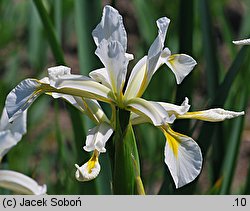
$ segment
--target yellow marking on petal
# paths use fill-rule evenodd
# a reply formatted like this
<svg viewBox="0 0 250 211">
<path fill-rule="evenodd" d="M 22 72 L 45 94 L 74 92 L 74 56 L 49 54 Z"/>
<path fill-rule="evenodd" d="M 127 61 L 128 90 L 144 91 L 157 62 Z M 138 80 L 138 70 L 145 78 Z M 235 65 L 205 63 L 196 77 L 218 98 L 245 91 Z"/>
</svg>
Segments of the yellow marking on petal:
<svg viewBox="0 0 250 211">
<path fill-rule="evenodd" d="M 167 59 L 170 64 L 174 67 L 175 67 L 175 65 L 176 59 L 175 61 L 176 57 L 175 59 L 176 55 L 179 55 L 177 54 L 173 54 L 175 55 L 170 55 Z"/>
<path fill-rule="evenodd" d="M 169 125 L 165 125 L 168 127 L 164 128 L 162 127 L 160 128 L 163 132 L 167 140 L 169 145 L 173 152 L 176 158 L 178 157 L 178 150 L 180 145 L 182 141 L 181 142 L 181 138 L 187 138 L 188 136 L 181 134 L 172 130 Z"/>
<path fill-rule="evenodd" d="M 163 129 L 163 132 L 165 136 L 170 148 L 171 148 L 173 152 L 175 157 L 177 158 L 178 156 L 178 151 L 179 145 L 180 143 L 169 133 Z"/>
<path fill-rule="evenodd" d="M 88 162 L 87 165 L 87 169 L 89 174 L 91 174 L 92 170 L 95 166 L 98 161 L 99 152 L 96 150 L 95 150 L 92 156 Z"/>
<path fill-rule="evenodd" d="M 201 111 L 198 111 L 194 112 L 186 112 L 186 113 L 182 115 L 178 115 L 178 117 L 176 118 L 187 119 L 205 119 L 209 120 L 207 117 L 206 119 L 203 115 L 203 118 L 201 118 L 201 116 L 203 112 Z"/>
<path fill-rule="evenodd" d="M 148 79 L 147 69 L 144 74 L 143 81 L 142 82 L 139 90 L 136 97 L 141 97 L 142 96 L 144 92 L 146 87 L 148 84 L 147 85 L 148 80 L 147 77 Z"/>
<path fill-rule="evenodd" d="M 176 118 L 183 118 L 181 119 L 188 118 L 196 119 L 200 120 L 212 122 L 218 122 L 223 121 L 227 119 L 231 119 L 239 116 L 244 115 L 244 112 L 238 112 L 226 110 L 219 108 L 213 108 L 215 109 L 210 109 L 201 111 L 193 112 L 187 112 L 187 113 L 183 115 L 180 115 Z"/>
<path fill-rule="evenodd" d="M 85 112 L 87 113 L 88 117 L 92 120 L 97 124 L 99 124 L 100 123 L 98 119 L 94 116 L 88 105 L 85 101 L 84 98 L 82 98 L 84 106 L 85 106 L 86 110 Z"/>
</svg>

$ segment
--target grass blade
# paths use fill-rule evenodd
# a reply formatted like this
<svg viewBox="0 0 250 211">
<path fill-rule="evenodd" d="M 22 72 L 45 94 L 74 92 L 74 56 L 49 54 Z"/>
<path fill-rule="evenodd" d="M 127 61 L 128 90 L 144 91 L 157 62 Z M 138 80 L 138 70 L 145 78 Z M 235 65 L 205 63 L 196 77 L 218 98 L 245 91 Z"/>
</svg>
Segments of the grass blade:
<svg viewBox="0 0 250 211">
<path fill-rule="evenodd" d="M 78 56 L 80 64 L 80 70 L 81 74 L 88 75 L 89 72 L 98 67 L 95 65 L 99 64 L 99 60 L 97 58 L 94 53 L 95 49 L 95 45 L 93 40 L 92 37 L 92 31 L 95 27 L 96 26 L 98 21 L 101 14 L 101 1 L 99 0 L 85 1 L 79 0 L 75 0 L 75 14 L 76 28 L 78 44 L 77 46 L 78 48 Z"/>
<path fill-rule="evenodd" d="M 212 32 L 212 25 L 211 21 L 210 8 L 209 4 L 207 0 L 202 0 L 200 1 L 201 21 L 202 33 L 203 39 L 204 53 L 206 64 L 206 75 L 207 81 L 208 93 L 209 97 L 213 97 L 216 92 L 218 85 L 218 76 L 219 68 L 217 52 L 214 41 L 214 38 Z"/>
<path fill-rule="evenodd" d="M 244 124 L 244 115 L 243 117 L 237 118 L 234 120 L 230 120 L 233 122 L 233 126 L 230 134 L 229 137 L 228 143 L 229 143 L 228 147 L 224 161 L 224 163 L 222 175 L 222 185 L 221 189 L 220 194 L 230 194 L 230 189 L 232 182 L 236 165 L 237 158 L 241 141 L 241 137 Z M 241 110 L 245 110 L 247 105 L 247 95 L 246 91 L 242 91 L 240 95 L 234 97 L 239 97 L 240 99 L 236 101 L 240 103 L 238 105 Z"/>
<path fill-rule="evenodd" d="M 56 36 L 55 30 L 53 26 L 49 16 L 41 0 L 33 0 L 43 24 L 45 31 L 47 34 L 47 38 L 49 42 L 52 52 L 56 60 L 56 63 L 64 65 L 65 63 L 63 52 L 59 44 L 58 40 Z"/>
</svg>

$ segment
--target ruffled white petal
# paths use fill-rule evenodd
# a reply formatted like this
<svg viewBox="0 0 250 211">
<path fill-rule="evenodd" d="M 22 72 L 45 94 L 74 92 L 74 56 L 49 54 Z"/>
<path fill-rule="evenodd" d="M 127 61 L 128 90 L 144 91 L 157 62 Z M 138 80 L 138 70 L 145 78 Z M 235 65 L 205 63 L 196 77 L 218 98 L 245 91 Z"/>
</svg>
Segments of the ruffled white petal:
<svg viewBox="0 0 250 211">
<path fill-rule="evenodd" d="M 4 108 L 0 122 L 0 159 L 14 146 L 21 140 L 22 136 L 26 133 L 27 129 L 26 130 L 27 124 L 27 112 L 25 111 L 18 116 L 11 124 L 8 119 L 6 109 Z"/>
<path fill-rule="evenodd" d="M 95 179 L 98 175 L 100 171 L 101 168 L 98 159 L 99 153 L 96 149 L 90 159 L 90 160 L 80 167 L 76 164 L 75 165 L 75 166 L 77 169 L 75 176 L 78 181 L 89 181 Z"/>
<path fill-rule="evenodd" d="M 55 66 L 57 67 L 52 67 L 48 69 L 49 81 L 50 86 L 55 89 L 50 91 L 53 93 L 52 96 L 57 97 L 63 95 L 59 95 L 63 94 L 82 97 L 85 98 L 91 98 L 96 99 L 107 102 L 111 102 L 113 97 L 110 89 L 103 85 L 85 76 L 72 74 L 70 73 L 71 69 L 67 67 L 63 66 Z M 59 93 L 61 94 L 56 94 L 54 93 Z"/>
<path fill-rule="evenodd" d="M 100 171 L 100 166 L 99 162 L 97 162 L 91 172 L 88 172 L 88 171 L 87 167 L 88 163 L 86 163 L 80 167 L 76 163 L 75 166 L 77 169 L 76 173 L 75 174 L 76 179 L 79 181 L 89 181 L 95 179 L 98 175 Z"/>
<path fill-rule="evenodd" d="M 156 102 L 158 103 L 167 111 L 170 116 L 174 114 L 174 115 L 178 116 L 176 115 L 181 115 L 186 113 L 189 109 L 190 108 L 189 99 L 186 97 L 182 104 L 179 106 L 174 104 L 162 102 Z"/>
<path fill-rule="evenodd" d="M 47 189 L 46 185 L 40 186 L 36 181 L 29 177 L 25 175 L 18 172 L 7 170 L 0 170 L 0 187 L 6 188 L 15 192 L 19 194 L 24 194 L 41 195 L 46 194 Z"/>
<path fill-rule="evenodd" d="M 162 106 L 156 102 L 148 101 L 141 98 L 134 98 L 130 100 L 129 100 L 127 104 L 127 108 L 138 115 L 143 117 L 143 120 L 149 120 L 146 122 L 150 122 L 156 126 L 158 126 L 162 125 L 166 123 L 173 123 L 174 119 L 175 121 L 175 117 L 174 115 L 170 116 L 168 114 Z"/>
<path fill-rule="evenodd" d="M 95 51 L 96 54 L 100 59 L 104 65 L 106 69 L 110 84 L 115 95 L 116 96 L 118 96 L 118 99 L 122 94 L 122 90 L 125 82 L 127 70 L 128 63 L 129 61 L 127 57 L 125 55 L 125 51 L 121 44 L 119 42 L 115 41 L 108 42 L 104 39 L 97 48 L 96 53 Z"/>
<path fill-rule="evenodd" d="M 187 136 L 177 133 L 173 131 L 169 127 L 169 129 L 163 131 L 167 141 L 166 142 L 164 153 L 165 157 L 165 162 L 167 165 L 173 178 L 176 188 L 179 188 L 193 181 L 199 174 L 201 170 L 202 166 L 202 156 L 201 151 L 197 143 L 191 138 Z"/>
<path fill-rule="evenodd" d="M 71 68 L 65 66 L 59 65 L 61 66 L 57 66 L 48 68 L 48 73 L 50 84 L 51 86 L 55 86 L 55 84 L 56 80 L 60 79 L 62 77 L 66 76 L 70 76 L 71 74 Z"/>
<path fill-rule="evenodd" d="M 180 84 L 185 77 L 192 71 L 194 67 L 197 63 L 196 62 L 191 56 L 184 54 L 175 54 L 170 56 L 169 56 L 166 62 L 166 63 L 170 69 L 171 69 L 175 76 L 178 85 L 179 84 Z"/>
<path fill-rule="evenodd" d="M 178 116 L 178 118 L 182 118 L 195 119 L 212 122 L 216 122 L 223 121 L 227 119 L 229 119 L 244 115 L 244 111 L 240 112 L 238 112 L 230 111 L 219 108 L 214 108 L 216 109 L 203 110 L 205 111 L 188 112 L 185 114 Z"/>
<path fill-rule="evenodd" d="M 86 141 L 86 145 L 84 146 L 84 150 L 88 152 L 96 150 L 99 152 L 106 152 L 105 146 L 107 141 L 108 141 L 113 132 L 113 128 L 107 123 L 105 122 L 103 122 L 101 123 L 95 127 L 89 130 L 88 133 Z"/>
<path fill-rule="evenodd" d="M 37 80 L 33 79 L 26 79 L 21 82 L 8 94 L 6 99 L 5 106 L 7 111 L 8 117 L 10 120 L 8 121 L 12 121 L 28 108 L 41 93 L 42 92 L 38 92 L 38 90 L 41 85 Z"/>
<path fill-rule="evenodd" d="M 243 40 L 232 41 L 234 44 L 239 45 L 250 45 L 250 39 L 241 39 Z"/>
<path fill-rule="evenodd" d="M 120 43 L 122 46 L 125 52 L 126 52 L 127 48 L 127 36 L 123 23 L 122 17 L 117 10 L 113 8 L 110 6 L 105 6 L 103 12 L 102 18 L 101 21 L 94 30 L 93 29 L 92 35 L 97 46 L 101 45 L 100 44 L 103 40 L 107 40 L 108 42 L 112 41 L 116 41 Z"/>
</svg>

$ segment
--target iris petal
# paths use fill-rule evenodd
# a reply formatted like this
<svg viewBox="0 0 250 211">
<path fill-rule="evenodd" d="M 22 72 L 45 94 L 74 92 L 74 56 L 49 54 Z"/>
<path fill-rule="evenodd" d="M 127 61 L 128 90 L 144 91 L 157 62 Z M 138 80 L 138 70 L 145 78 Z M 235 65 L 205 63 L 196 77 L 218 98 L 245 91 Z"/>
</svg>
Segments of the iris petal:
<svg viewBox="0 0 250 211">
<path fill-rule="evenodd" d="M 225 121 L 223 120 L 234 118 L 239 116 L 244 115 L 244 111 L 240 112 L 238 112 L 230 111 L 219 108 L 214 108 L 216 109 L 210 109 L 202 111 L 190 112 L 188 112 L 182 115 L 179 115 L 178 118 L 187 119 L 196 119 L 205 121 L 214 122 Z"/>
<path fill-rule="evenodd" d="M 146 122 L 150 122 L 152 123 L 156 126 L 158 126 L 162 125 L 166 123 L 173 123 L 175 116 L 169 116 L 167 112 L 161 105 L 156 102 L 150 101 L 145 100 L 141 98 L 134 98 L 130 100 L 129 100 L 127 104 L 127 108 L 138 115 L 144 117 L 142 118 L 149 121 Z"/>
<path fill-rule="evenodd" d="M 125 55 L 125 53 L 124 49 L 120 43 L 116 41 L 107 42 L 106 40 L 103 40 L 97 48 L 96 53 L 96 54 L 100 59 L 104 65 L 107 71 L 107 76 L 108 74 L 110 84 L 112 88 L 113 92 L 115 96 L 118 96 L 118 100 L 120 99 L 125 81 L 127 72 L 127 68 L 129 60 L 128 59 Z"/>
<path fill-rule="evenodd" d="M 98 159 L 99 153 L 96 151 L 95 150 L 92 156 L 88 162 L 87 162 L 83 165 L 81 167 L 76 164 L 75 165 L 75 166 L 77 169 L 75 176 L 78 181 L 89 181 L 95 179 L 98 175 L 100 171 L 101 168 Z"/>
<path fill-rule="evenodd" d="M 99 152 L 106 152 L 105 146 L 107 141 L 108 141 L 113 132 L 113 128 L 107 123 L 105 122 L 103 122 L 101 123 L 95 127 L 89 130 L 88 133 L 86 141 L 86 145 L 84 146 L 84 150 L 88 152 L 96 150 Z"/>
<path fill-rule="evenodd" d="M 29 177 L 25 175 L 18 172 L 7 170 L 0 170 L 0 186 L 16 192 L 20 194 L 28 194 L 41 195 L 46 194 L 47 189 L 46 185 L 40 186 L 36 181 Z"/>
<path fill-rule="evenodd" d="M 191 57 L 185 54 L 175 54 L 170 56 L 169 56 L 166 62 L 166 63 L 170 69 L 171 69 L 174 74 L 176 78 L 177 84 L 180 84 L 185 77 L 191 72 L 196 64 L 197 64 L 195 60 Z"/>
<path fill-rule="evenodd" d="M 250 39 L 245 39 L 241 40 L 233 41 L 234 44 L 239 45 L 250 45 Z"/>
<path fill-rule="evenodd" d="M 201 151 L 197 143 L 193 139 L 189 137 L 175 132 L 168 127 L 167 129 L 162 129 L 164 134 L 166 138 L 166 143 L 164 152 L 165 158 L 165 162 L 169 169 L 174 181 L 176 188 L 179 188 L 193 181 L 199 174 L 201 170 L 202 166 L 202 156 Z"/>
<path fill-rule="evenodd" d="M 92 35 L 97 46 L 101 45 L 100 44 L 103 40 L 107 40 L 108 42 L 113 41 L 118 41 L 122 46 L 125 52 L 126 52 L 127 48 L 127 36 L 123 23 L 122 17 L 117 10 L 113 8 L 110 6 L 105 6 L 103 12 L 103 13 L 101 21 L 94 30 L 93 29 Z"/>
</svg>

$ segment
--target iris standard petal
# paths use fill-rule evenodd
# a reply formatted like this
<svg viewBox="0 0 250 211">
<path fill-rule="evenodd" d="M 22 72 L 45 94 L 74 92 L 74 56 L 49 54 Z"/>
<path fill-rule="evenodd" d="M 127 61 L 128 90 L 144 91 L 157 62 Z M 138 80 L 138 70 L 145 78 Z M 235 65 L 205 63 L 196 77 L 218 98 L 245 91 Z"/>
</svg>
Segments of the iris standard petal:
<svg viewBox="0 0 250 211">
<path fill-rule="evenodd" d="M 241 40 L 233 41 L 234 44 L 239 45 L 250 45 L 250 39 L 243 39 Z"/>
<path fill-rule="evenodd" d="M 88 133 L 86 141 L 86 145 L 84 146 L 84 150 L 88 152 L 96 150 L 99 152 L 106 152 L 105 146 L 107 141 L 108 141 L 112 134 L 114 130 L 113 129 L 108 123 L 104 122 L 101 123 L 95 127 L 89 130 Z"/>
<path fill-rule="evenodd" d="M 97 46 L 101 45 L 100 44 L 103 40 L 107 40 L 108 42 L 112 41 L 116 41 L 120 43 L 122 46 L 124 50 L 125 53 L 127 49 L 127 36 L 123 23 L 122 17 L 117 10 L 113 8 L 110 6 L 105 6 L 103 10 L 103 13 L 101 21 L 94 30 L 93 29 L 92 35 Z"/>
<path fill-rule="evenodd" d="M 212 122 L 217 122 L 222 121 L 244 115 L 244 111 L 240 112 L 230 111 L 219 108 L 213 108 L 215 109 L 210 109 L 202 111 L 190 112 L 188 112 L 182 115 L 177 116 L 177 118 L 186 119 L 195 119 Z"/>
<path fill-rule="evenodd" d="M 169 56 L 166 61 L 167 66 L 171 69 L 175 76 L 178 85 L 179 84 L 180 84 L 185 77 L 192 71 L 194 67 L 197 63 L 196 62 L 191 56 L 184 54 L 176 54 Z"/>
<path fill-rule="evenodd" d="M 95 150 L 92 156 L 88 162 L 87 162 L 83 165 L 81 167 L 76 164 L 75 165 L 75 166 L 77 169 L 75 176 L 78 181 L 89 181 L 95 179 L 98 175 L 100 171 L 101 168 L 98 160 L 99 152 Z"/>
<path fill-rule="evenodd" d="M 201 151 L 197 143 L 193 139 L 189 137 L 175 132 L 169 127 L 167 128 L 163 128 L 162 130 L 166 138 L 166 143 L 164 152 L 165 158 L 165 162 L 167 165 L 173 178 L 176 188 L 179 188 L 193 181 L 199 174 L 201 170 L 202 166 L 202 156 Z"/>
<path fill-rule="evenodd" d="M 136 65 L 132 71 L 129 80 L 126 91 L 125 92 L 125 99 L 129 99 L 133 97 L 141 97 L 146 89 L 152 77 L 155 72 L 164 62 L 165 61 L 161 59 L 161 56 L 163 52 L 164 43 L 168 26 L 170 22 L 169 18 L 164 17 L 157 20 L 158 34 L 157 38 L 155 39 L 148 52 L 148 56 L 143 57 Z"/>
<path fill-rule="evenodd" d="M 22 194 L 41 195 L 46 194 L 47 189 L 46 185 L 40 186 L 36 181 L 29 177 L 25 175 L 18 172 L 7 170 L 0 170 L 0 187 L 2 187 L 13 191 L 19 193 L 17 194 Z"/>
<path fill-rule="evenodd" d="M 147 80 L 148 84 L 151 79 L 152 76 L 156 70 L 156 68 L 157 64 L 162 52 L 164 45 L 166 34 L 170 21 L 171 20 L 166 17 L 164 17 L 157 20 L 158 34 L 157 38 L 155 39 L 148 52 L 147 67 L 148 68 L 147 73 Z"/>
<path fill-rule="evenodd" d="M 105 40 L 103 40 L 97 48 L 96 53 L 95 51 L 96 54 L 100 59 L 106 68 L 114 95 L 118 98 L 117 100 L 119 101 L 122 95 L 122 92 L 126 77 L 128 63 L 129 61 L 127 57 L 126 58 L 124 49 L 120 43 L 116 41 L 113 41 L 109 42 Z"/>
<path fill-rule="evenodd" d="M 143 83 L 145 83 L 144 77 L 146 73 L 147 68 L 146 64 L 147 60 L 147 56 L 144 56 L 143 58 L 139 60 L 132 70 L 130 75 L 129 78 L 124 95 L 124 99 L 127 100 L 128 100 L 135 97 L 140 97 L 139 95 L 141 87 L 144 87 Z"/>
<path fill-rule="evenodd" d="M 133 98 L 127 102 L 127 109 L 130 110 L 138 115 L 144 117 L 142 118 L 149 121 L 146 122 L 150 122 L 152 123 L 156 126 L 158 126 L 162 125 L 166 123 L 173 123 L 175 116 L 169 116 L 168 114 L 163 107 L 155 102 L 145 100 L 141 98 Z"/>
</svg>

